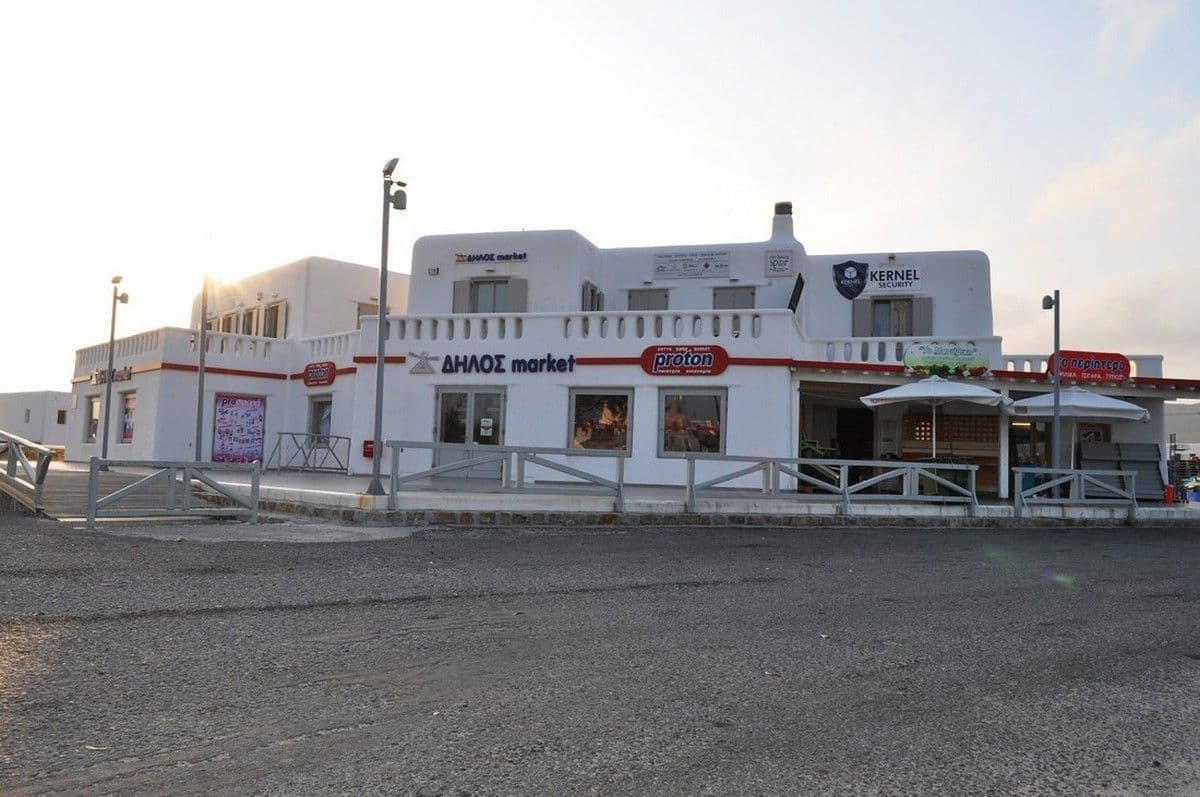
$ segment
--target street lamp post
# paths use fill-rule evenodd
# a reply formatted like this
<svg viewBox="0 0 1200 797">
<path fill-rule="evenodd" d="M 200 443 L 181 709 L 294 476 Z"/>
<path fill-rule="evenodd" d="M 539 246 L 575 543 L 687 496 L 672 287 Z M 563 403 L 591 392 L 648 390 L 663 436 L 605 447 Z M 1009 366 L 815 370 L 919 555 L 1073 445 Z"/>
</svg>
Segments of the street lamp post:
<svg viewBox="0 0 1200 797">
<path fill-rule="evenodd" d="M 199 463 L 202 458 L 202 430 L 204 403 L 204 388 L 206 368 L 207 328 L 209 288 L 209 279 L 206 273 L 203 280 L 198 337 L 199 352 L 198 369 L 197 397 L 194 460 Z"/>
<path fill-rule="evenodd" d="M 112 384 L 114 373 L 115 316 L 118 303 L 128 303 L 128 293 L 118 293 L 118 287 L 122 280 L 122 276 L 113 276 L 112 281 L 112 303 L 110 321 L 110 334 L 105 385 L 105 397 L 103 413 L 103 426 L 101 460 L 107 460 L 111 406 Z"/>
<path fill-rule="evenodd" d="M 1060 393 L 1061 379 L 1060 375 L 1061 365 L 1060 338 L 1060 292 L 1056 289 L 1053 294 L 1044 296 L 1042 302 L 1042 309 L 1047 310 L 1054 309 L 1054 341 L 1053 366 L 1052 370 L 1054 383 L 1053 425 L 1052 444 L 1052 467 L 1056 469 L 1061 467 L 1060 449 L 1061 445 L 1060 435 L 1061 425 Z"/>
<path fill-rule="evenodd" d="M 368 495 L 380 496 L 385 494 L 381 479 L 382 443 L 382 424 L 385 348 L 387 333 L 387 297 L 389 218 L 391 209 L 402 210 L 406 209 L 405 183 L 391 178 L 399 158 L 393 158 L 383 167 L 383 186 L 382 231 L 378 328 L 377 340 L 374 427 L 372 458 L 372 479 L 367 490 Z M 393 192 L 393 185 L 399 186 Z"/>
</svg>

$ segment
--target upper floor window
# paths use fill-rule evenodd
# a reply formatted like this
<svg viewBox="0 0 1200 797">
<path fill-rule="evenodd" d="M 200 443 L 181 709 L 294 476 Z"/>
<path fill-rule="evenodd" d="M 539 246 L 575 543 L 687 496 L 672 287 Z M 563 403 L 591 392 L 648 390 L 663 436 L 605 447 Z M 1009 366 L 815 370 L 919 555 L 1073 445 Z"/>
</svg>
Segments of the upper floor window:
<svg viewBox="0 0 1200 797">
<path fill-rule="evenodd" d="M 221 331 L 224 332 L 231 333 L 235 331 L 236 314 L 231 313 L 222 317 L 221 322 Z"/>
<path fill-rule="evenodd" d="M 251 309 L 244 311 L 241 315 L 241 334 L 246 335 L 255 335 L 255 311 Z"/>
<path fill-rule="evenodd" d="M 522 313 L 527 311 L 528 281 L 522 278 L 497 278 L 488 277 L 454 281 L 453 290 L 453 313 L 502 313 L 511 312 Z"/>
<path fill-rule="evenodd" d="M 928 297 L 859 297 L 852 302 L 852 334 L 856 337 L 923 337 L 932 335 L 932 299 Z"/>
<path fill-rule="evenodd" d="M 584 282 L 582 287 L 581 304 L 581 311 L 587 312 L 604 310 L 604 293 L 599 290 L 597 286 L 590 282 Z"/>
<path fill-rule="evenodd" d="M 262 325 L 261 336 L 271 338 L 280 338 L 285 337 L 284 320 L 283 316 L 284 302 L 276 302 L 265 307 L 262 312 Z"/>
<path fill-rule="evenodd" d="M 740 309 L 753 309 L 755 305 L 755 287 L 719 287 L 713 288 L 713 308 L 717 310 Z"/>
<path fill-rule="evenodd" d="M 659 311 L 668 309 L 668 289 L 635 289 L 628 291 L 628 310 L 633 311 Z"/>
</svg>

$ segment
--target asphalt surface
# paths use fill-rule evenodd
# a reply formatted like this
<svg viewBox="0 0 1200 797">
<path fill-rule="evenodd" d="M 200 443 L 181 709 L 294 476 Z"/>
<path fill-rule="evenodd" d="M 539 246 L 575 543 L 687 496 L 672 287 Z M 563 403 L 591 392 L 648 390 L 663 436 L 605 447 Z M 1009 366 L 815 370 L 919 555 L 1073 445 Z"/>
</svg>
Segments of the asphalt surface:
<svg viewBox="0 0 1200 797">
<path fill-rule="evenodd" d="M 0 791 L 93 793 L 740 794 L 1121 794 L 1200 793 L 1200 532 L 1186 530 L 636 529 L 419 532 L 396 539 L 322 544 L 175 541 L 76 531 L 60 524 L 0 514 Z"/>
</svg>

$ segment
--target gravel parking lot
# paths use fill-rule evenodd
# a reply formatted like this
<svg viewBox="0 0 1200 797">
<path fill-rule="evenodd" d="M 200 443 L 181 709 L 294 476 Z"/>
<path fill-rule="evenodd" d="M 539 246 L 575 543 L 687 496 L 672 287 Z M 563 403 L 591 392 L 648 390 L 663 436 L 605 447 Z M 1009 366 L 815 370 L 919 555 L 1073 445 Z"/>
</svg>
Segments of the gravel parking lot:
<svg viewBox="0 0 1200 797">
<path fill-rule="evenodd" d="M 15 794 L 48 792 L 387 793 L 912 793 L 1198 793 L 1200 785 L 1200 531 L 1160 529 L 605 529 L 426 531 L 402 538 L 320 544 L 180 541 L 81 532 L 52 522 L 0 514 L 0 790 Z"/>
</svg>

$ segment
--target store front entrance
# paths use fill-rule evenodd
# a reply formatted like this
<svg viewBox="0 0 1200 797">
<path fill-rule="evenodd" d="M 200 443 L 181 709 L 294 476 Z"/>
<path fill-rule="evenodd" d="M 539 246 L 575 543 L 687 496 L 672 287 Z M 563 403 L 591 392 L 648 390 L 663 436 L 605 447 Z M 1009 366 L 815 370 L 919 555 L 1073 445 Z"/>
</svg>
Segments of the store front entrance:
<svg viewBox="0 0 1200 797">
<path fill-rule="evenodd" d="M 457 388 L 439 388 L 437 392 L 437 426 L 435 438 L 438 442 L 464 444 L 483 447 L 504 444 L 505 393 L 493 388 Z M 449 474 L 450 477 L 499 478 L 501 465 L 497 462 L 476 466 Z M 472 451 L 448 450 L 435 452 L 434 465 L 439 466 L 479 456 Z"/>
</svg>

